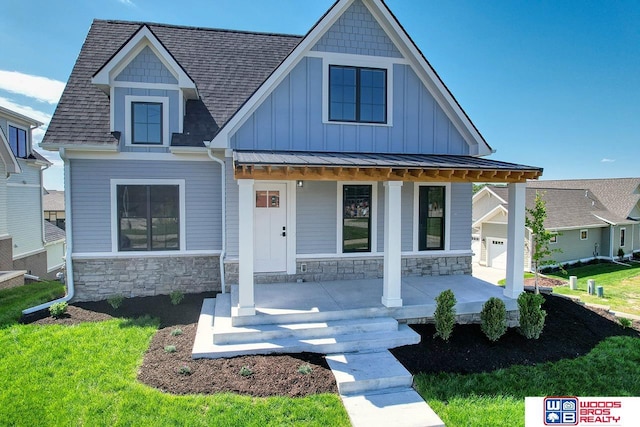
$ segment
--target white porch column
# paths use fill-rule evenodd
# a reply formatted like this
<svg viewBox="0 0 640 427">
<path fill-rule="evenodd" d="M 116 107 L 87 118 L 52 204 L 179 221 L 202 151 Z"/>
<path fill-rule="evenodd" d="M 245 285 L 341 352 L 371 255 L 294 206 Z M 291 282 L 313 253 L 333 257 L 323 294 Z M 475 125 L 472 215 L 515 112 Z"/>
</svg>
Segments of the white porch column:
<svg viewBox="0 0 640 427">
<path fill-rule="evenodd" d="M 237 314 L 241 316 L 250 315 L 255 315 L 254 288 L 254 252 L 254 179 L 238 179 L 239 193 L 238 211 L 239 223 L 239 300 Z"/>
<path fill-rule="evenodd" d="M 402 181 L 388 181 L 384 183 L 385 191 L 384 244 L 384 256 L 383 289 L 382 304 L 387 307 L 398 307 L 402 306 L 401 292 L 401 193 Z"/>
<path fill-rule="evenodd" d="M 523 292 L 524 286 L 524 245 L 525 223 L 525 205 L 526 183 L 512 183 L 508 185 L 508 220 L 507 229 L 508 233 L 507 250 L 506 285 L 504 295 L 511 298 L 516 298 Z"/>
</svg>

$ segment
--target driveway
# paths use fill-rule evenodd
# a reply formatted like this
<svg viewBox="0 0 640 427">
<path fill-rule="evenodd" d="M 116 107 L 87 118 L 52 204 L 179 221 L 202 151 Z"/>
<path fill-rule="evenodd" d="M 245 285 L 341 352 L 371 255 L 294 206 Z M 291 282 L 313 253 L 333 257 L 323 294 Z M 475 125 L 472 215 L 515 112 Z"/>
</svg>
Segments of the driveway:
<svg viewBox="0 0 640 427">
<path fill-rule="evenodd" d="M 503 279 L 507 276 L 505 270 L 479 265 L 477 262 L 472 265 L 472 275 L 475 277 L 490 283 L 497 285 L 498 281 Z"/>
</svg>

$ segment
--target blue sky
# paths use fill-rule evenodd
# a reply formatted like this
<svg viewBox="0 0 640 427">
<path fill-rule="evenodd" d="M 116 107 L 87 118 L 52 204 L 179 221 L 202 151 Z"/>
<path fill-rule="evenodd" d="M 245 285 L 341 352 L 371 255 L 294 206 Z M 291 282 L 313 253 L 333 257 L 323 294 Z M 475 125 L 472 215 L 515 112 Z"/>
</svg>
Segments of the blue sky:
<svg viewBox="0 0 640 427">
<path fill-rule="evenodd" d="M 600 1 L 438 0 L 386 0 L 389 6 L 495 151 L 491 158 L 545 167 L 544 179 L 620 177 L 640 176 L 640 2 L 633 0 Z M 297 34 L 304 34 L 332 4 L 333 0 L 182 0 L 178 2 L 166 0 L 9 0 L 0 16 L 0 38 L 4 50 L 0 64 L 0 105 L 20 111 L 46 123 L 52 114 L 93 18 L 145 21 L 185 25 Z M 45 186 L 62 189 L 62 166 L 54 153 L 45 153 L 56 165 L 45 173 Z M 38 142 L 45 132 L 41 131 L 35 135 Z"/>
</svg>

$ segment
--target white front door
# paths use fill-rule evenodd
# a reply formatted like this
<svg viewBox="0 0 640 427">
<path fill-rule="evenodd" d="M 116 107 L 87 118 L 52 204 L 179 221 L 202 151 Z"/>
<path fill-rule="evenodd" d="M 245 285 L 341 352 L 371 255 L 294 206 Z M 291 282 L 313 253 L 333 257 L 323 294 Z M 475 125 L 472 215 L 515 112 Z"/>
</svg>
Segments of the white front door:
<svg viewBox="0 0 640 427">
<path fill-rule="evenodd" d="M 254 272 L 282 272 L 287 270 L 287 230 L 286 183 L 265 183 L 255 183 L 254 235 Z"/>
</svg>

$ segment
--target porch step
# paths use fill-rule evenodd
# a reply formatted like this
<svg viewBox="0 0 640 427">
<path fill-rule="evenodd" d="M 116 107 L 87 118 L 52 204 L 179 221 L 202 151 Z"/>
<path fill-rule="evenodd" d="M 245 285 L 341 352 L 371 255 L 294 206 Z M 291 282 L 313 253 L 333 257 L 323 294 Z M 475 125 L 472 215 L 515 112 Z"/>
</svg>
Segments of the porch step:
<svg viewBox="0 0 640 427">
<path fill-rule="evenodd" d="M 411 387 L 413 378 L 411 374 L 389 351 L 384 351 L 365 353 L 352 353 L 328 355 L 326 359 L 335 377 L 340 395 L 350 395 L 403 387 Z"/>
<path fill-rule="evenodd" d="M 379 318 L 362 319 L 332 320 L 324 322 L 280 324 L 253 325 L 245 327 L 217 327 L 214 323 L 213 336 L 214 344 L 235 344 L 277 340 L 285 338 L 301 338 L 306 339 L 327 337 L 339 335 L 375 332 L 394 332 L 398 330 L 398 323 L 395 319 L 388 317 L 377 317 Z"/>
<path fill-rule="evenodd" d="M 292 337 L 275 339 L 266 341 L 262 340 L 248 343 L 228 344 L 214 344 L 211 336 L 211 346 L 194 348 L 192 358 L 213 358 L 232 357 L 241 355 L 258 354 L 310 352 L 325 354 L 371 351 L 393 348 L 405 345 L 415 344 L 420 341 L 420 336 L 406 325 L 399 325 L 398 331 L 365 332 L 350 334 L 339 334 L 332 336 L 309 338 Z"/>
<path fill-rule="evenodd" d="M 244 326 L 271 324 L 286 324 L 308 322 L 324 322 L 336 320 L 372 318 L 387 316 L 389 315 L 388 309 L 372 307 L 371 308 L 351 309 L 335 311 L 309 311 L 293 313 L 271 314 L 267 314 L 258 312 L 252 316 L 238 316 L 234 314 L 231 318 L 232 325 L 237 327 Z M 234 307 L 230 310 L 234 311 L 238 308 Z"/>
</svg>

